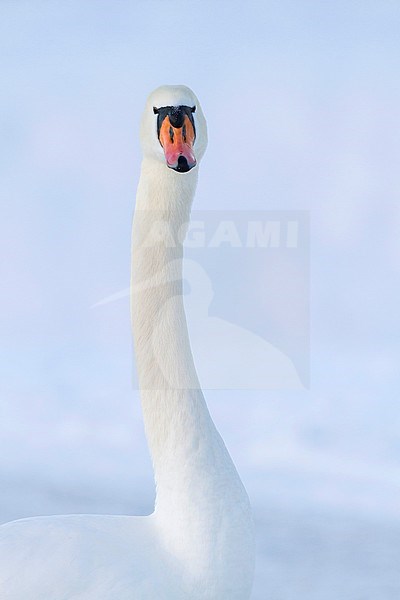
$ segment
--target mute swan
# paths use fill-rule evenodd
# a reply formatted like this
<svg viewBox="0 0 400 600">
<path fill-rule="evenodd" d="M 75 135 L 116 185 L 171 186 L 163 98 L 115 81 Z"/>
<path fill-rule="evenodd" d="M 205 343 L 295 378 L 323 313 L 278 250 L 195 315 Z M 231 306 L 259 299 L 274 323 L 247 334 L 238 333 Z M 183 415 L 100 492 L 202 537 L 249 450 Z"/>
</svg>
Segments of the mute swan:
<svg viewBox="0 0 400 600">
<path fill-rule="evenodd" d="M 189 218 L 191 205 L 197 182 L 198 164 L 207 146 L 206 122 L 196 96 L 186 86 L 162 86 L 154 91 L 147 100 L 141 126 L 143 160 L 137 194 L 133 231 L 131 310 L 145 430 L 153 462 L 156 486 L 156 503 L 154 513 L 146 517 L 85 515 L 52 516 L 24 519 L 3 525 L 0 529 L 0 599 L 5 600 L 243 600 L 250 597 L 253 576 L 254 544 L 251 512 L 246 492 L 223 442 L 212 421 L 197 379 L 189 343 L 182 299 L 182 233 Z M 167 247 L 154 236 L 154 223 L 166 225 L 178 242 Z M 164 310 L 162 324 L 154 337 L 153 325 L 160 310 Z M 162 369 L 159 361 L 161 348 L 164 362 Z"/>
</svg>

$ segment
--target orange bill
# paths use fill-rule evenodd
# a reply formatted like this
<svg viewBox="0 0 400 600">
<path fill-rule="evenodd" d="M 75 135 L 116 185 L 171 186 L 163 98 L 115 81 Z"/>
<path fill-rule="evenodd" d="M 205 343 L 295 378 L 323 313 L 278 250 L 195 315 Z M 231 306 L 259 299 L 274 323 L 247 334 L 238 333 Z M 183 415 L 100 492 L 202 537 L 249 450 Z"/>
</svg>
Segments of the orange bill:
<svg viewBox="0 0 400 600">
<path fill-rule="evenodd" d="M 172 126 L 169 115 L 165 117 L 162 123 L 159 134 L 159 139 L 164 151 L 165 156 L 168 167 L 178 171 L 184 172 L 188 171 L 196 165 L 196 160 L 193 148 L 195 137 L 195 133 L 192 122 L 186 114 L 181 127 L 176 127 Z"/>
</svg>

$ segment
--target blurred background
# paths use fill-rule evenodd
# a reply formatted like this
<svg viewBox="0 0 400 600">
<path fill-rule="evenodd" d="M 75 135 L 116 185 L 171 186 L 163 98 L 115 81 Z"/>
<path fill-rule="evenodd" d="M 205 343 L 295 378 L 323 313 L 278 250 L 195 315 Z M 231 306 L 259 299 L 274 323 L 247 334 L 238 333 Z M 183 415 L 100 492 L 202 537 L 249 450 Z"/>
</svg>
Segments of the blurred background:
<svg viewBox="0 0 400 600">
<path fill-rule="evenodd" d="M 310 386 L 296 390 L 217 390 L 206 392 L 210 409 L 246 484 L 254 507 L 258 537 L 258 560 L 253 600 L 392 600 L 399 596 L 400 516 L 399 291 L 400 211 L 399 204 L 400 6 L 396 0 L 227 2 L 191 1 L 52 2 L 3 0 L 0 6 L 0 52 L 2 87 L 0 99 L 1 157 L 1 201 L 0 522 L 38 514 L 77 512 L 149 514 L 155 493 L 134 382 L 128 298 L 92 308 L 94 303 L 129 286 L 131 220 L 140 164 L 138 123 L 147 93 L 162 83 L 185 83 L 195 90 L 207 115 L 210 141 L 202 166 L 196 204 L 198 210 L 310 211 Z M 222 286 L 220 304 L 233 302 Z"/>
</svg>

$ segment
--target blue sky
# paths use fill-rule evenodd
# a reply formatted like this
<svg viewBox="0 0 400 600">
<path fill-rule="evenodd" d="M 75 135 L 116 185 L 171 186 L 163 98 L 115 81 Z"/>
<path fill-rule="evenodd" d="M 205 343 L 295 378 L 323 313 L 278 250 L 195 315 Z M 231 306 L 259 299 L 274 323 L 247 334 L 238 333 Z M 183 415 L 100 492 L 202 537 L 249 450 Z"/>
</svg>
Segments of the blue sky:
<svg viewBox="0 0 400 600">
<path fill-rule="evenodd" d="M 127 299 L 93 310 L 92 304 L 128 285 L 131 219 L 140 164 L 138 123 L 147 93 L 162 83 L 185 83 L 197 92 L 208 120 L 210 144 L 202 164 L 196 210 L 310 211 L 310 290 L 311 388 L 295 392 L 209 392 L 208 400 L 261 516 L 272 506 L 301 506 L 399 522 L 397 482 L 400 474 L 399 344 L 398 295 L 400 237 L 399 180 L 399 6 L 396 1 L 308 2 L 33 2 L 2 2 L 0 10 L 2 93 L 0 97 L 1 228 L 2 280 L 1 442 L 0 477 L 5 491 L 0 504 L 1 520 L 46 512 L 149 511 L 152 493 L 151 474 L 141 425 L 137 394 L 132 388 L 132 353 Z M 221 287 L 219 304 L 232 302 L 228 288 Z"/>
</svg>

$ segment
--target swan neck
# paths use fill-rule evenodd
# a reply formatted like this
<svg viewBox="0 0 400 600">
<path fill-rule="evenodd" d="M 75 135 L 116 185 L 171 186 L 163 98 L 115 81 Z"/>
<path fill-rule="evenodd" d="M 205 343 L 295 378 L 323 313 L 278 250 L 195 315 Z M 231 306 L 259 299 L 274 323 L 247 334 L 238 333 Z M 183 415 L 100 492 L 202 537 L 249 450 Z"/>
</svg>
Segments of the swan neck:
<svg viewBox="0 0 400 600">
<path fill-rule="evenodd" d="M 182 246 L 197 181 L 197 168 L 185 175 L 177 174 L 148 161 L 144 161 L 139 182 L 133 226 L 131 294 L 131 309 L 136 360 L 145 430 L 153 463 L 156 487 L 155 517 L 160 537 L 167 553 L 172 556 L 200 581 L 206 581 L 211 571 L 217 574 L 216 597 L 245 598 L 251 583 L 253 563 L 253 539 L 251 513 L 247 495 L 225 446 L 209 414 L 198 380 L 190 347 L 182 295 Z M 242 588 L 231 593 L 231 573 L 241 573 Z M 232 553 L 230 548 L 241 549 Z"/>
<path fill-rule="evenodd" d="M 133 226 L 132 247 L 131 310 L 136 360 L 146 432 L 157 478 L 161 460 L 164 472 L 169 449 L 171 456 L 176 455 L 177 448 L 191 442 L 198 434 L 197 419 L 210 419 L 200 388 L 190 347 L 182 294 L 182 271 L 183 243 L 197 181 L 197 173 L 180 174 L 144 161 L 139 182 Z M 183 430 L 184 420 L 187 426 Z"/>
</svg>

